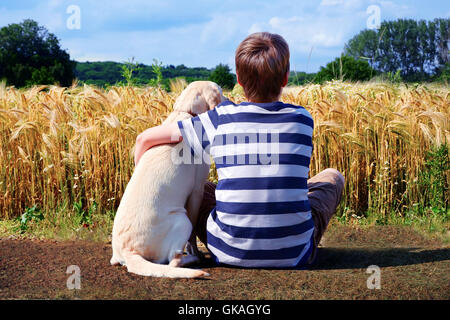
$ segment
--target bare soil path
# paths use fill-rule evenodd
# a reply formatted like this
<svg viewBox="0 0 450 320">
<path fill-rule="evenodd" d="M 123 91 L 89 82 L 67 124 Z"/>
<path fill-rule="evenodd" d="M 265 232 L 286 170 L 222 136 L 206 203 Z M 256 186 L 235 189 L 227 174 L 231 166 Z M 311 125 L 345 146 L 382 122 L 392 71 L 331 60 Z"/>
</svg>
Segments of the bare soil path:
<svg viewBox="0 0 450 320">
<path fill-rule="evenodd" d="M 180 279 L 148 278 L 127 273 L 126 268 L 109 264 L 111 244 L 98 242 L 15 239 L 0 239 L 0 299 L 443 299 L 450 300 L 450 246 L 438 240 L 426 238 L 409 228 L 388 226 L 365 228 L 347 227 L 333 224 L 327 232 L 315 266 L 313 270 L 265 270 L 213 267 L 209 261 L 200 266 L 212 275 L 207 279 Z M 65 272 L 70 264 L 79 266 L 81 273 L 81 290 L 69 290 L 66 285 L 69 275 Z M 369 265 L 378 265 L 381 271 L 381 289 L 368 290 L 367 280 L 370 275 L 366 272 Z"/>
</svg>

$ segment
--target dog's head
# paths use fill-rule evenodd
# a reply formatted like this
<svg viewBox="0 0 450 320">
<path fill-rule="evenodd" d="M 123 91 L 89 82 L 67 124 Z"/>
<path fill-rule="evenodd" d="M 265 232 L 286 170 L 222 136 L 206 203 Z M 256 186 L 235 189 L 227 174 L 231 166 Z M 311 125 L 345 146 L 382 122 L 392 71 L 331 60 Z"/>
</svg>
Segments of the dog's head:
<svg viewBox="0 0 450 320">
<path fill-rule="evenodd" d="M 176 100 L 173 109 L 175 110 L 189 113 L 195 116 L 204 112 L 211 110 L 215 107 L 221 102 L 226 100 L 222 93 L 222 89 L 216 83 L 209 81 L 196 81 L 189 84 L 180 95 Z"/>
</svg>

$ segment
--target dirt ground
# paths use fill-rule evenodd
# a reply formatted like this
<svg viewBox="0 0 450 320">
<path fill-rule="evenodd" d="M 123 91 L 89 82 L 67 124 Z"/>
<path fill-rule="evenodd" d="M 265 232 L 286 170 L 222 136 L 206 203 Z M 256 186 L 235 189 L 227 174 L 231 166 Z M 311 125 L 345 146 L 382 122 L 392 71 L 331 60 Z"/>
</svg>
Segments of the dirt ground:
<svg viewBox="0 0 450 320">
<path fill-rule="evenodd" d="M 215 267 L 208 261 L 199 266 L 212 275 L 206 279 L 181 279 L 147 278 L 128 273 L 124 267 L 110 265 L 111 243 L 0 238 L 0 299 L 276 299 L 450 299 L 450 246 L 438 240 L 424 237 L 407 227 L 382 226 L 366 228 L 335 225 L 330 227 L 319 251 L 317 263 L 312 270 L 274 270 Z M 79 265 L 81 276 L 81 288 L 72 290 L 67 289 L 67 279 L 71 276 L 65 272 L 70 265 Z M 381 271 L 380 289 L 367 289 L 367 279 L 372 275 L 366 272 L 369 265 L 378 265 Z"/>
</svg>

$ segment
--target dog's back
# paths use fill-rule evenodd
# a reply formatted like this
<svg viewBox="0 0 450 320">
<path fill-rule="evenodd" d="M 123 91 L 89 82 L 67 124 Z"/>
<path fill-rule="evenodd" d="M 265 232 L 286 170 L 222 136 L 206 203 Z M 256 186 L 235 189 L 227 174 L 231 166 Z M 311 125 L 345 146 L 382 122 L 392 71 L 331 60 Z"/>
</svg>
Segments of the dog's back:
<svg viewBox="0 0 450 320">
<path fill-rule="evenodd" d="M 125 190 L 114 221 L 112 239 L 113 255 L 111 259 L 111 264 L 125 264 L 130 272 L 145 276 L 174 277 L 199 277 L 209 275 L 203 271 L 177 267 L 197 261 L 196 255 L 182 256 L 183 249 L 191 235 L 193 227 L 190 218 L 194 224 L 203 195 L 203 189 L 209 170 L 209 164 L 193 164 L 189 161 L 184 162 L 176 156 L 182 144 L 158 146 L 146 151 L 140 160 Z M 219 86 L 213 82 L 205 81 L 192 82 L 180 95 L 174 105 L 174 110 L 163 123 L 171 123 L 189 118 L 193 115 L 208 111 L 225 99 Z M 169 262 L 169 265 L 159 264 Z M 195 244 L 194 254 L 197 249 Z"/>
<path fill-rule="evenodd" d="M 185 207 L 189 197 L 194 193 L 203 193 L 203 187 L 201 183 L 206 180 L 210 167 L 204 163 L 195 165 L 174 160 L 174 156 L 180 151 L 181 143 L 176 145 L 164 145 L 155 147 L 145 152 L 134 172 L 125 190 L 115 218 L 112 237 L 113 255 L 112 264 L 120 263 L 129 266 L 127 255 L 137 254 L 146 259 L 156 263 L 168 263 L 174 256 L 181 243 L 183 248 L 192 230 L 192 225 L 187 217 Z M 185 119 L 190 116 L 186 113 L 170 114 L 166 121 L 171 122 Z M 192 274 L 191 269 L 177 268 L 177 273 L 188 274 Z M 171 276 L 158 271 L 149 275 L 156 276 Z M 198 273 L 203 271 L 194 270 Z"/>
</svg>

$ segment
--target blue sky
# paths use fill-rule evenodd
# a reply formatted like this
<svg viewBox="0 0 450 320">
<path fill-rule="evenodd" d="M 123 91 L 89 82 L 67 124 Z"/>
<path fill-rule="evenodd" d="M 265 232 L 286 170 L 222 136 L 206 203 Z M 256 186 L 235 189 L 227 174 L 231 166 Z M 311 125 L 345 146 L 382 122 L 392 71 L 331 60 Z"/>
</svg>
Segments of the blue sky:
<svg viewBox="0 0 450 320">
<path fill-rule="evenodd" d="M 37 21 L 60 39 L 62 47 L 68 51 L 73 59 L 80 61 L 113 61 L 122 62 L 134 57 L 136 61 L 150 65 L 155 57 L 165 65 L 175 65 L 184 64 L 190 67 L 201 66 L 211 68 L 220 63 L 228 64 L 234 71 L 234 53 L 237 46 L 248 34 L 258 31 L 267 31 L 281 34 L 289 43 L 291 54 L 291 69 L 299 71 L 315 72 L 323 65 L 340 55 L 345 43 L 361 30 L 367 28 L 367 22 L 373 18 L 372 12 L 366 13 L 369 6 L 378 6 L 381 21 L 402 18 L 425 19 L 450 18 L 450 2 L 446 0 L 303 0 L 280 1 L 260 0 L 251 1 L 241 0 L 220 1 L 210 0 L 169 1 L 141 0 L 108 1 L 76 0 L 0 0 L 0 26 L 20 22 L 24 19 L 31 18 Z M 80 29 L 68 29 L 67 21 L 71 16 L 66 9 L 72 5 L 77 5 L 80 11 Z"/>
</svg>

